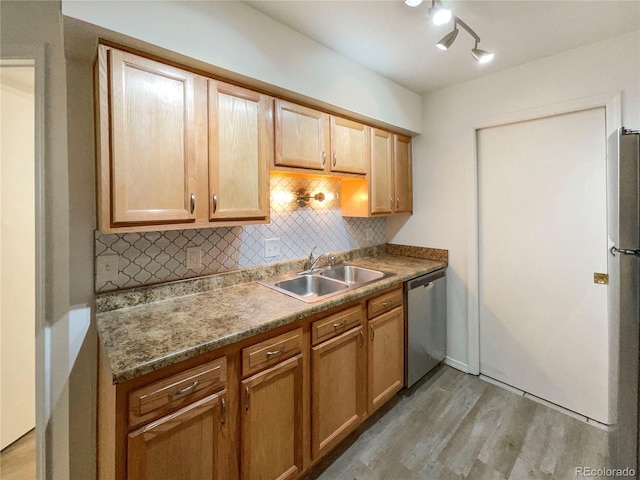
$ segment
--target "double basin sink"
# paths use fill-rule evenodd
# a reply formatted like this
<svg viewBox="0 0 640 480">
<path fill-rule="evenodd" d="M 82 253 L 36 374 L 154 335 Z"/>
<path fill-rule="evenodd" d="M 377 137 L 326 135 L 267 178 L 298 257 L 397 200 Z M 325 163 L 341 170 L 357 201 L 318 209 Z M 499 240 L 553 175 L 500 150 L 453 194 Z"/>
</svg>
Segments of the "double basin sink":
<svg viewBox="0 0 640 480">
<path fill-rule="evenodd" d="M 275 278 L 257 281 L 258 283 L 308 303 L 312 303 L 337 294 L 344 293 L 350 289 L 391 276 L 392 274 L 357 266 L 346 264 L 341 264 L 303 274 L 291 274 Z"/>
</svg>

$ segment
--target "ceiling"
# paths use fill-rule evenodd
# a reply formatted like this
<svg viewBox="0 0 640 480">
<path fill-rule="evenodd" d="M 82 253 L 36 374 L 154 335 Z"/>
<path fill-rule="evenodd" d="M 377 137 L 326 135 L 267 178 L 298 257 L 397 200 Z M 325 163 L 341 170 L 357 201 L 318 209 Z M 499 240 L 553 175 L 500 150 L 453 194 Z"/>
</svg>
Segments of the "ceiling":
<svg viewBox="0 0 640 480">
<path fill-rule="evenodd" d="M 470 50 L 474 45 L 473 38 L 461 29 L 455 42 L 447 52 L 436 49 L 435 44 L 452 29 L 452 23 L 436 27 L 428 21 L 428 10 L 432 0 L 426 0 L 417 8 L 406 7 L 403 0 L 386 1 L 370 0 L 351 1 L 329 0 L 324 1 L 306 0 L 261 0 L 244 2 L 252 7 L 369 69 L 378 73 L 417 93 L 422 93 L 466 81 L 503 70 L 547 56 L 640 29 L 640 1 L 595 1 L 583 0 L 561 1 L 488 1 L 480 0 L 443 2 L 483 39 L 478 47 L 496 53 L 492 63 L 480 65 L 471 56 Z"/>
</svg>

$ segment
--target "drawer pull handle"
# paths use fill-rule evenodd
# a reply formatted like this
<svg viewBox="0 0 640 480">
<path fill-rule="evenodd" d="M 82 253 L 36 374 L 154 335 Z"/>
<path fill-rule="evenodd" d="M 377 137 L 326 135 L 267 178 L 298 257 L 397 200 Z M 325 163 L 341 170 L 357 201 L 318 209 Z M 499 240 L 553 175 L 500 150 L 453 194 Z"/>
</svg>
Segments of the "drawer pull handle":
<svg viewBox="0 0 640 480">
<path fill-rule="evenodd" d="M 213 205 L 213 214 L 215 214 L 217 210 L 217 204 L 218 202 L 216 193 L 214 193 L 212 197 Z"/>
<path fill-rule="evenodd" d="M 326 161 L 326 153 L 324 150 L 322 153 L 322 167 L 324 168 Z"/>
<path fill-rule="evenodd" d="M 173 399 L 186 395 L 193 393 L 195 389 L 199 382 L 195 380 L 192 384 L 176 392 L 170 394 L 169 396 Z"/>
<path fill-rule="evenodd" d="M 245 410 L 248 411 L 250 407 L 251 399 L 250 394 L 250 390 L 248 386 L 245 386 L 245 393 L 246 399 Z"/>
<path fill-rule="evenodd" d="M 266 355 L 269 359 L 269 357 L 282 354 L 285 350 L 285 344 L 278 349 L 279 350 L 266 352 Z"/>
<path fill-rule="evenodd" d="M 371 336 L 371 340 L 373 343 L 375 336 L 375 331 L 373 325 L 370 325 Z"/>
<path fill-rule="evenodd" d="M 337 155 L 334 151 L 333 158 L 333 167 L 335 167 L 337 163 Z"/>
<path fill-rule="evenodd" d="M 384 307 L 387 307 L 391 305 L 394 302 L 390 301 L 386 301 L 382 303 L 383 308 Z"/>
<path fill-rule="evenodd" d="M 338 323 L 334 323 L 333 326 L 333 328 L 340 328 L 346 325 L 347 321 L 345 320 L 343 321 Z"/>
<path fill-rule="evenodd" d="M 196 199 L 195 194 L 192 193 L 190 197 L 190 213 L 193 214 L 195 210 L 195 203 Z"/>
<path fill-rule="evenodd" d="M 227 412 L 225 399 L 223 396 L 221 399 L 221 424 L 225 425 L 226 421 Z"/>
<path fill-rule="evenodd" d="M 398 196 L 396 199 L 396 209 L 399 209 L 400 205 L 400 200 Z"/>
<path fill-rule="evenodd" d="M 361 329 L 359 333 L 360 337 L 360 344 L 361 348 L 364 348 L 364 335 L 362 329 Z"/>
</svg>

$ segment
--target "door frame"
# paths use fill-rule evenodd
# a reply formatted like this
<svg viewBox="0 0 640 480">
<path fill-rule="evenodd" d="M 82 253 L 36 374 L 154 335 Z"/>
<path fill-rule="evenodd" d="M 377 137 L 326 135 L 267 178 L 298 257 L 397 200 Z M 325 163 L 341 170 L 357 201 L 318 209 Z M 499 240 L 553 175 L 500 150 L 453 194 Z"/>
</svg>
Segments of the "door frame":
<svg viewBox="0 0 640 480">
<path fill-rule="evenodd" d="M 34 68 L 34 145 L 35 219 L 35 361 L 36 428 L 35 433 L 36 478 L 45 478 L 47 470 L 46 459 L 46 432 L 51 410 L 48 399 L 49 377 L 47 363 L 50 348 L 46 340 L 45 319 L 45 217 L 45 136 L 46 46 L 42 44 L 10 44 L 2 46 L 1 60 L 23 60 L 32 64 Z"/>
<path fill-rule="evenodd" d="M 468 338 L 468 372 L 475 375 L 480 375 L 480 323 L 479 266 L 480 255 L 479 246 L 479 221 L 478 152 L 477 138 L 479 130 L 549 117 L 603 107 L 605 108 L 606 135 L 604 139 L 606 144 L 609 135 L 622 126 L 621 97 L 620 92 L 613 92 L 544 106 L 485 119 L 476 125 L 473 130 L 473 165 L 469 188 L 471 192 L 469 208 L 469 216 L 471 227 L 468 234 L 467 242 L 468 294 L 467 298 L 468 310 L 467 316 Z"/>
</svg>

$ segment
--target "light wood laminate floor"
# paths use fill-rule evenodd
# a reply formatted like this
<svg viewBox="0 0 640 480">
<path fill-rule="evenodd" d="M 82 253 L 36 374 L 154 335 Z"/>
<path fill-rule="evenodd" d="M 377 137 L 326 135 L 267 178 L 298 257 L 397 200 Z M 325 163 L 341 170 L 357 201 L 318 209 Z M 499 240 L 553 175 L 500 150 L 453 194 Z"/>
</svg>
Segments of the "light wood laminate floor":
<svg viewBox="0 0 640 480">
<path fill-rule="evenodd" d="M 35 443 L 35 429 L 28 433 L 4 449 L 0 455 L 0 480 L 34 480 L 36 476 Z"/>
<path fill-rule="evenodd" d="M 602 468 L 606 464 L 607 432 L 528 399 L 446 366 L 441 366 L 430 377 L 398 395 L 384 411 L 377 413 L 306 476 L 306 480 L 461 480 L 502 480 L 575 479 L 575 468 L 580 466 Z"/>
</svg>

